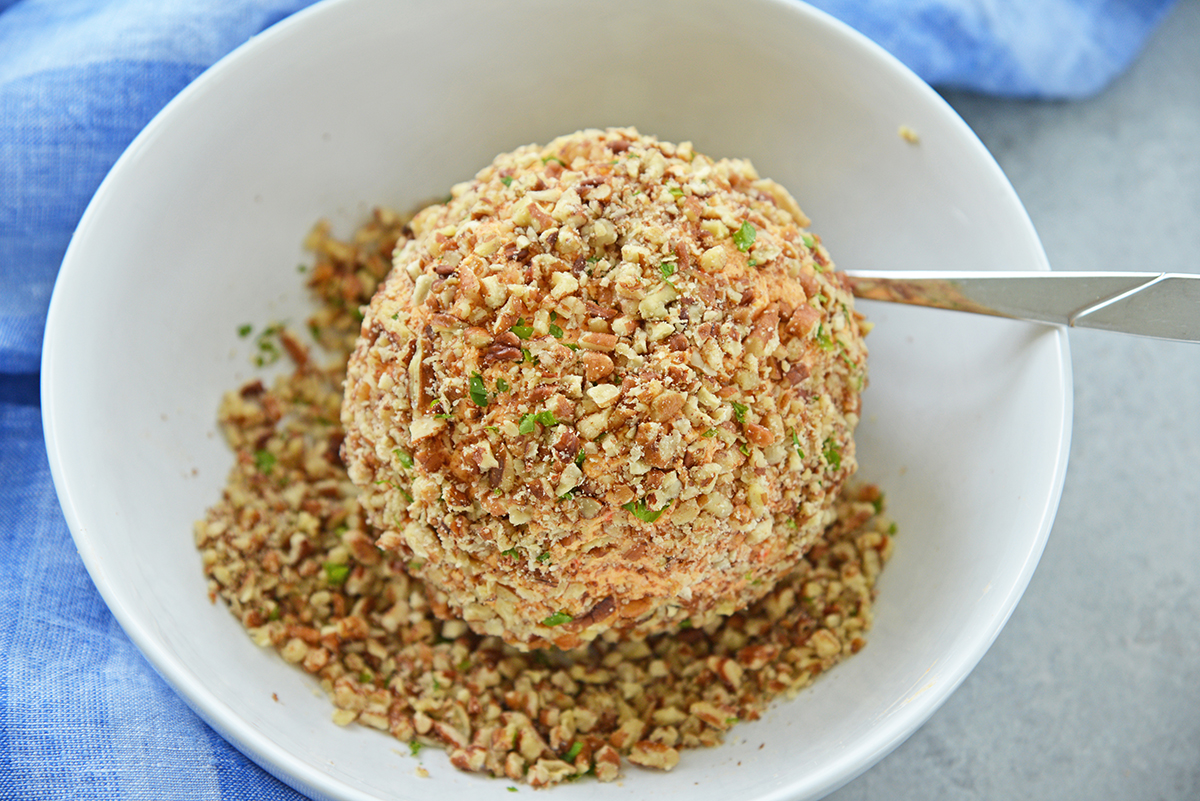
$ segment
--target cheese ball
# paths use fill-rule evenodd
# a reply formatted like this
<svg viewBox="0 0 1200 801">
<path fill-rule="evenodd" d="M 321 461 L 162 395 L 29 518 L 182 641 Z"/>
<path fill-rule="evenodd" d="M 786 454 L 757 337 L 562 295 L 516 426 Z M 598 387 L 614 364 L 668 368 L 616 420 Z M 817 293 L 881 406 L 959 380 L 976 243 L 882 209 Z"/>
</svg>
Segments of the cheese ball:
<svg viewBox="0 0 1200 801">
<path fill-rule="evenodd" d="M 418 212 L 388 276 L 365 310 L 360 339 L 349 363 L 343 408 L 343 456 L 382 549 L 408 561 L 410 572 L 425 581 L 437 612 L 516 646 L 574 648 L 596 638 L 633 638 L 715 622 L 758 599 L 791 570 L 834 517 L 833 502 L 856 467 L 854 433 L 866 378 L 865 323 L 795 199 L 743 159 L 711 160 L 687 144 L 670 144 L 628 129 L 583 131 L 502 155 L 470 181 L 454 187 L 449 201 Z"/>
</svg>

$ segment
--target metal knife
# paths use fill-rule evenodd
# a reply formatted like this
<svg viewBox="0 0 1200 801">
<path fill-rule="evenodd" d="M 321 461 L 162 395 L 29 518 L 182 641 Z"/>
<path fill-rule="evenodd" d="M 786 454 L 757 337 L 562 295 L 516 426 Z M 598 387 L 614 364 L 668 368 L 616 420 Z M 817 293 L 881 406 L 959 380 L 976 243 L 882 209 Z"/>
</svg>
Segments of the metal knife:
<svg viewBox="0 0 1200 801">
<path fill-rule="evenodd" d="M 1076 327 L 1094 328 L 1176 341 L 1200 342 L 1200 274 L 1119 272 L 846 270 L 853 293 L 859 298 L 918 305 Z"/>
</svg>

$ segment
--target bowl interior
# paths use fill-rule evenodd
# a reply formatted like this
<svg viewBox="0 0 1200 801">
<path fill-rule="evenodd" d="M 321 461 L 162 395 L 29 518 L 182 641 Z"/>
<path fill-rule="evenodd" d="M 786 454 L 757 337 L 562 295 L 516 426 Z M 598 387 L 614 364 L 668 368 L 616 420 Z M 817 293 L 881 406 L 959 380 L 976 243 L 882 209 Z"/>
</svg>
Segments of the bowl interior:
<svg viewBox="0 0 1200 801">
<path fill-rule="evenodd" d="M 256 374 L 238 325 L 304 319 L 309 305 L 297 270 L 304 233 L 321 216 L 346 234 L 378 203 L 409 209 L 471 176 L 498 152 L 588 126 L 626 125 L 719 156 L 745 156 L 793 192 L 842 268 L 1047 269 L 1039 242 L 1014 192 L 980 143 L 937 95 L 867 40 L 809 8 L 781 0 L 669 0 L 648 4 L 627 0 L 396 3 L 389 0 L 334 0 L 300 13 L 252 41 L 197 80 L 146 129 L 112 171 L 84 216 L 59 275 L 45 340 L 43 407 L 52 468 L 68 522 L 88 568 L 120 622 L 158 670 L 212 725 L 266 768 L 311 795 L 332 798 L 407 798 L 441 791 L 507 799 L 506 783 L 458 773 L 438 752 L 421 754 L 431 778 L 419 778 L 404 745 L 364 728 L 333 726 L 330 706 L 306 676 L 251 643 L 231 615 L 209 603 L 190 527 L 219 493 L 232 459 L 214 425 L 219 395 Z M 917 728 L 973 668 L 1010 614 L 1039 559 L 1062 488 L 1071 409 L 1067 337 L 1057 329 L 965 315 L 863 303 L 873 321 L 871 375 L 859 437 L 862 477 L 882 484 L 900 528 L 895 557 L 885 572 L 869 646 L 794 701 L 777 703 L 761 721 L 736 727 L 719 750 L 687 753 L 671 775 L 628 768 L 624 782 L 602 787 L 612 797 L 801 798 L 826 793 L 866 769 Z M 592 782 L 555 789 L 564 798 L 597 793 Z M 902 124 L 919 133 L 919 145 L 897 135 Z"/>
</svg>

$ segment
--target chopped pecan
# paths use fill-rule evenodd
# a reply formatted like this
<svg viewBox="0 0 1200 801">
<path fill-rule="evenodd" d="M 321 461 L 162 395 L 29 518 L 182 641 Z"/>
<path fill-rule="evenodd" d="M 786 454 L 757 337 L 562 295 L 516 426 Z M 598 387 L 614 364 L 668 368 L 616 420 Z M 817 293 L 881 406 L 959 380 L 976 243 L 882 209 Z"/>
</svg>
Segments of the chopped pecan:
<svg viewBox="0 0 1200 801">
<path fill-rule="evenodd" d="M 787 332 L 796 336 L 806 335 L 821 318 L 821 311 L 807 304 L 801 304 L 792 314 L 787 324 Z"/>
<path fill-rule="evenodd" d="M 808 366 L 802 362 L 794 363 L 784 377 L 793 385 L 799 384 L 809 377 L 810 373 Z"/>
<path fill-rule="evenodd" d="M 523 354 L 520 348 L 494 342 L 482 350 L 482 360 L 485 365 L 493 364 L 504 361 L 522 361 Z"/>
<path fill-rule="evenodd" d="M 753 444 L 760 447 L 765 447 L 771 445 L 775 440 L 774 434 L 768 428 L 756 423 L 746 423 L 744 428 L 746 433 L 747 439 Z"/>
<path fill-rule="evenodd" d="M 586 332 L 580 336 L 579 341 L 580 347 L 590 350 L 597 351 L 613 351 L 616 347 L 618 340 L 617 336 L 612 334 L 593 332 Z"/>
<path fill-rule="evenodd" d="M 265 388 L 261 380 L 254 380 L 244 385 L 241 389 L 239 393 L 243 398 L 250 398 L 257 397 L 265 392 Z"/>
<path fill-rule="evenodd" d="M 598 317 L 607 320 L 615 319 L 619 314 L 618 310 L 610 307 L 602 306 L 589 301 L 584 303 L 588 314 L 590 317 Z"/>
<path fill-rule="evenodd" d="M 585 369 L 585 376 L 589 382 L 596 382 L 608 376 L 613 372 L 615 365 L 611 358 L 603 353 L 589 351 L 583 354 L 582 359 Z"/>
<path fill-rule="evenodd" d="M 563 431 L 554 443 L 553 448 L 555 454 L 560 461 L 567 462 L 572 462 L 578 454 L 581 446 L 581 442 L 579 436 L 573 428 L 563 427 Z"/>
</svg>

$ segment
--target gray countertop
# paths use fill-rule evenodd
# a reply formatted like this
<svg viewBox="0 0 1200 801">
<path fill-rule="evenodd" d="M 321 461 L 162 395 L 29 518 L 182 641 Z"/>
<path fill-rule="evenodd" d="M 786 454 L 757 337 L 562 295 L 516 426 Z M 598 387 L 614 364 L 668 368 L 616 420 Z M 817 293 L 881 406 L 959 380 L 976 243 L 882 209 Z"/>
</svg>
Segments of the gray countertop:
<svg viewBox="0 0 1200 801">
<path fill-rule="evenodd" d="M 881 763 L 830 797 L 834 799 L 1200 799 L 1200 435 L 1200 344 L 1171 343 L 1079 329 L 1070 333 L 1075 403 L 1070 460 L 1061 505 L 1042 561 L 1013 617 L 977 668 L 929 722 Z M 1070 102 L 1009 101 L 952 92 L 945 95 L 994 155 L 1028 209 L 1054 270 L 1128 270 L 1200 272 L 1200 0 L 1184 0 L 1174 8 L 1131 70 L 1095 98 Z"/>
</svg>

